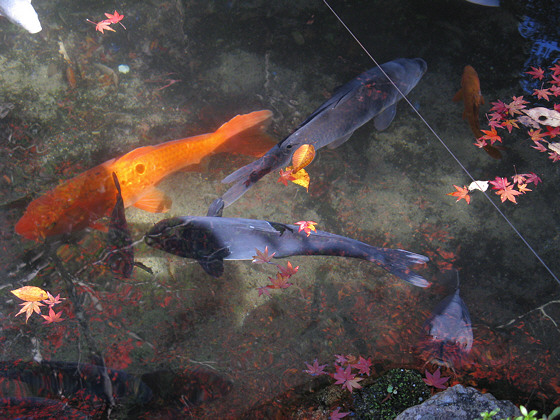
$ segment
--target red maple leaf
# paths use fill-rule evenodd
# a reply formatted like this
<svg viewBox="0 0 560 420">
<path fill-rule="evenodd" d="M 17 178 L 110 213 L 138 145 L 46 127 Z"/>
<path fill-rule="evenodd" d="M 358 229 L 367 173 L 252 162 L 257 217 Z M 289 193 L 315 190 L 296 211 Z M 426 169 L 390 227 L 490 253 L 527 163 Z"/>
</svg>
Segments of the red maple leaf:
<svg viewBox="0 0 560 420">
<path fill-rule="evenodd" d="M 556 75 L 560 74 L 560 61 L 557 61 L 551 68 L 550 66 L 550 70 L 553 71 L 553 74 Z"/>
<path fill-rule="evenodd" d="M 441 377 L 441 372 L 439 366 L 438 369 L 432 375 L 429 371 L 425 370 L 425 375 L 426 377 L 422 380 L 428 385 L 437 388 L 442 389 L 446 389 L 447 387 L 444 383 L 448 381 L 449 377 Z"/>
<path fill-rule="evenodd" d="M 526 183 L 534 183 L 535 187 L 539 182 L 543 182 L 542 181 L 539 176 L 532 172 L 530 173 L 522 174 L 524 175 L 526 179 Z"/>
<path fill-rule="evenodd" d="M 307 370 L 302 371 L 313 376 L 328 374 L 324 370 L 325 367 L 327 367 L 327 364 L 321 365 L 319 365 L 317 359 L 315 359 L 313 363 L 311 365 L 306 362 L 305 363 Z"/>
<path fill-rule="evenodd" d="M 549 95 L 552 95 L 552 92 L 547 88 L 544 88 L 540 89 L 534 89 L 533 95 L 537 95 L 537 99 L 543 99 L 547 101 L 549 101 Z"/>
<path fill-rule="evenodd" d="M 555 136 L 560 135 L 560 127 L 554 127 L 546 126 L 547 130 L 546 135 L 552 138 L 557 137 Z"/>
<path fill-rule="evenodd" d="M 51 306 L 49 309 L 49 315 L 40 315 L 46 320 L 44 324 L 61 322 L 65 319 L 61 319 L 62 311 L 56 314 L 53 310 Z"/>
<path fill-rule="evenodd" d="M 360 374 L 364 374 L 368 376 L 370 375 L 370 368 L 372 365 L 371 358 L 366 359 L 361 356 L 360 355 L 358 362 L 351 365 L 352 368 L 358 369 L 358 373 Z"/>
<path fill-rule="evenodd" d="M 271 289 L 285 289 L 294 284 L 287 281 L 289 277 L 284 276 L 280 273 L 277 273 L 275 278 L 274 279 L 270 277 L 269 278 L 272 284 L 265 286 Z"/>
<path fill-rule="evenodd" d="M 291 263 L 291 262 L 288 261 L 286 267 L 280 266 L 282 265 L 277 265 L 280 274 L 286 277 L 290 277 L 295 274 L 296 274 L 299 268 L 299 266 L 293 267 Z"/>
<path fill-rule="evenodd" d="M 55 297 L 52 295 L 47 291 L 48 298 L 42 301 L 50 307 L 51 307 L 62 302 L 62 300 L 64 300 L 67 298 L 60 298 L 60 294 L 59 294 Z"/>
<path fill-rule="evenodd" d="M 364 379 L 355 376 L 357 375 L 351 373 L 351 367 L 349 366 L 345 369 L 337 365 L 336 368 L 336 373 L 333 374 L 333 378 L 336 379 L 335 384 L 341 384 L 343 388 L 346 387 L 351 393 L 354 388 L 358 389 L 362 387 L 358 382 Z"/>
<path fill-rule="evenodd" d="M 120 15 L 115 9 L 114 14 L 106 13 L 105 14 L 105 15 L 111 23 L 119 23 L 124 17 L 124 15 Z"/>
<path fill-rule="evenodd" d="M 256 264 L 270 263 L 276 253 L 277 252 L 275 252 L 270 255 L 268 253 L 268 248 L 266 245 L 265 248 L 264 252 L 262 252 L 255 248 L 257 255 L 251 257 L 253 258 L 252 262 Z"/>
<path fill-rule="evenodd" d="M 491 188 L 498 190 L 504 189 L 511 184 L 509 182 L 507 179 L 507 178 L 496 177 L 494 181 L 490 181 L 488 182 L 494 186 Z"/>
<path fill-rule="evenodd" d="M 536 143 L 542 140 L 546 135 L 545 133 L 541 133 L 541 129 L 536 130 L 534 129 L 530 129 L 528 132 L 529 135 L 531 140 Z"/>
<path fill-rule="evenodd" d="M 264 294 L 270 297 L 269 287 L 267 286 L 261 286 L 263 287 L 258 287 L 258 295 L 259 297 Z"/>
<path fill-rule="evenodd" d="M 339 420 L 351 414 L 351 412 L 340 412 L 341 407 L 337 407 L 331 414 L 329 418 L 329 420 Z"/>
<path fill-rule="evenodd" d="M 517 174 L 512 177 L 512 179 L 514 184 L 522 184 L 524 183 L 526 178 L 524 174 Z"/>
<path fill-rule="evenodd" d="M 505 114 L 509 113 L 508 112 L 508 108 L 506 104 L 500 100 L 496 101 L 498 102 L 493 102 L 490 104 L 494 105 L 490 109 L 490 111 L 496 111 L 497 115 L 501 117 Z"/>
<path fill-rule="evenodd" d="M 524 100 L 522 96 L 517 97 L 513 96 L 513 101 L 509 104 L 506 105 L 509 114 L 513 116 L 515 114 L 521 114 L 521 109 L 526 108 L 525 104 L 529 103 L 528 102 Z"/>
<path fill-rule="evenodd" d="M 538 68 L 531 66 L 532 70 L 530 71 L 524 72 L 531 75 L 532 75 L 534 79 L 542 80 L 544 77 L 544 70 L 539 67 Z"/>
<path fill-rule="evenodd" d="M 91 22 L 96 24 L 96 31 L 98 31 L 102 33 L 104 33 L 104 30 L 107 30 L 115 32 L 115 30 L 110 27 L 111 23 L 111 21 L 109 20 L 104 20 L 97 23 L 93 22 Z"/>
<path fill-rule="evenodd" d="M 470 204 L 471 195 L 470 197 L 468 187 L 464 186 L 463 188 L 456 186 L 458 185 L 453 185 L 456 189 L 457 191 L 451 193 L 447 193 L 447 195 L 458 197 L 456 201 L 459 201 L 464 198 L 468 205 L 469 204 Z"/>
<path fill-rule="evenodd" d="M 554 162 L 556 162 L 560 160 L 560 154 L 559 154 L 555 152 L 549 152 L 549 159 L 550 159 Z"/>
</svg>

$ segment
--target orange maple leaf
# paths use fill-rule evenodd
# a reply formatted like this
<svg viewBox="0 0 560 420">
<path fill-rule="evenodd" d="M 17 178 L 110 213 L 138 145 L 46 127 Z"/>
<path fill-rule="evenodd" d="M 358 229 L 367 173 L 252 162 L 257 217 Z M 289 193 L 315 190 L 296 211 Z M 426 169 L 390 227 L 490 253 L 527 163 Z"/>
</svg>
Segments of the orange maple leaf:
<svg viewBox="0 0 560 420">
<path fill-rule="evenodd" d="M 41 313 L 40 306 L 44 306 L 43 304 L 37 301 L 28 301 L 30 302 L 25 302 L 21 304 L 22 308 L 16 315 L 17 316 L 25 312 L 26 314 L 26 323 L 34 311 L 38 314 L 40 314 Z"/>
<path fill-rule="evenodd" d="M 480 138 L 482 139 L 490 141 L 492 146 L 497 140 L 501 142 L 502 138 L 498 135 L 496 130 L 495 127 L 491 127 L 491 130 L 481 130 L 481 131 L 486 134 Z"/>
<path fill-rule="evenodd" d="M 287 181 L 292 181 L 296 179 L 292 174 L 292 171 L 287 168 L 286 167 L 286 171 L 280 169 L 280 176 L 278 180 L 276 182 L 281 183 L 286 186 L 288 185 Z"/>
<path fill-rule="evenodd" d="M 456 201 L 459 201 L 464 198 L 468 205 L 469 204 L 470 204 L 471 195 L 470 197 L 468 188 L 465 185 L 463 188 L 456 186 L 458 185 L 453 185 L 456 189 L 457 191 L 451 193 L 447 193 L 447 195 L 458 197 Z"/>
<path fill-rule="evenodd" d="M 317 223 L 313 221 L 299 221 L 294 224 L 299 225 L 299 229 L 298 232 L 301 232 L 302 230 L 306 233 L 309 238 L 311 231 L 316 231 L 316 229 L 314 225 L 318 224 Z"/>
<path fill-rule="evenodd" d="M 513 189 L 515 185 L 509 185 L 504 188 L 497 191 L 496 190 L 496 194 L 500 195 L 501 201 L 504 202 L 507 200 L 511 201 L 516 204 L 517 204 L 515 197 L 516 195 L 520 195 L 521 193 L 522 192 Z"/>
</svg>

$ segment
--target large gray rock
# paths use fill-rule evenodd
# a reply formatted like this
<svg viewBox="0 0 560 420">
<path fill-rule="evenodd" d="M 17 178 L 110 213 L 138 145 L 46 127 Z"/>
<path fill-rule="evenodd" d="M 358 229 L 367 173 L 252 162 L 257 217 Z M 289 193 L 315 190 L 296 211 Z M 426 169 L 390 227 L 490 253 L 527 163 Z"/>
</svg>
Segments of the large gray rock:
<svg viewBox="0 0 560 420">
<path fill-rule="evenodd" d="M 509 401 L 505 400 L 498 401 L 494 396 L 488 393 L 484 394 L 474 388 L 470 387 L 465 388 L 461 385 L 456 385 L 435 395 L 423 403 L 409 408 L 397 416 L 395 420 L 472 420 L 481 418 L 480 413 L 499 408 L 498 415 L 494 418 L 499 419 L 521 415 L 520 411 L 514 404 Z"/>
</svg>

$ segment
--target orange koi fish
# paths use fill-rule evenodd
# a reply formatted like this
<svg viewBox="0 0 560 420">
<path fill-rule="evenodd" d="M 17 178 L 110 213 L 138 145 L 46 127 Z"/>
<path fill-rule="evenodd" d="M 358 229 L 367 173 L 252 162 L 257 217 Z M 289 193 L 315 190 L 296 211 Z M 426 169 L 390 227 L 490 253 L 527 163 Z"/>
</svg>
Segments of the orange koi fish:
<svg viewBox="0 0 560 420">
<path fill-rule="evenodd" d="M 469 65 L 465 66 L 461 81 L 461 89 L 457 92 L 453 98 L 453 102 L 457 102 L 463 100 L 464 104 L 463 119 L 468 121 L 469 124 L 473 133 L 477 139 L 485 135 L 480 131 L 479 120 L 479 108 L 481 104 L 484 104 L 484 99 L 481 93 L 480 86 L 480 82 L 477 73 L 473 67 Z M 495 146 L 487 145 L 482 148 L 491 156 L 496 159 L 501 158 L 501 153 Z"/>
<path fill-rule="evenodd" d="M 220 152 L 243 153 L 261 157 L 271 146 L 271 140 L 264 132 L 270 122 L 272 111 L 262 110 L 243 115 L 238 115 L 223 125 L 215 132 L 167 142 L 157 145 L 137 148 L 119 158 L 114 158 L 62 183 L 30 203 L 24 214 L 15 226 L 15 231 L 23 237 L 38 241 L 46 237 L 77 231 L 92 225 L 95 221 L 110 214 L 116 203 L 117 192 L 113 178 L 113 172 L 119 180 L 124 207 L 135 206 L 147 211 L 156 213 L 169 211 L 171 200 L 155 187 L 163 178 L 180 170 L 193 170 L 192 166 L 199 165 L 205 157 Z"/>
</svg>

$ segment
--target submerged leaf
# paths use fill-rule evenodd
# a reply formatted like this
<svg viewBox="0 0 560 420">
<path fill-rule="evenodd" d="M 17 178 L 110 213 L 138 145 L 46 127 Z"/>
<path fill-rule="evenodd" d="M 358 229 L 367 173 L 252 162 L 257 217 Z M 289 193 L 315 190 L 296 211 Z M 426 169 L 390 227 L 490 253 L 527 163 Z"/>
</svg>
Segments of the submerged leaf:
<svg viewBox="0 0 560 420">
<path fill-rule="evenodd" d="M 308 191 L 310 180 L 310 178 L 308 174 L 304 169 L 300 169 L 300 170 L 296 172 L 292 172 L 292 177 L 295 179 L 291 180 L 291 181 L 296 184 L 304 187 Z"/>
</svg>

